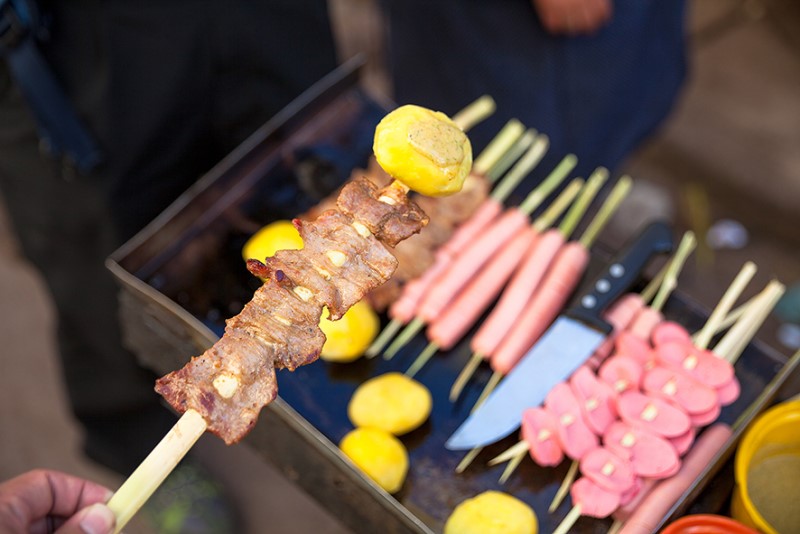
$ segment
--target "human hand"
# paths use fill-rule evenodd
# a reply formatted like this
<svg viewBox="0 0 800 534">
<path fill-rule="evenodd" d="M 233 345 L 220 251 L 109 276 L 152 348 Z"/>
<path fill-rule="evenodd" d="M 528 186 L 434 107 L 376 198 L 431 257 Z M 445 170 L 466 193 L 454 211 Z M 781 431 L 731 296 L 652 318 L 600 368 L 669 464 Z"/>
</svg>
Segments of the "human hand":
<svg viewBox="0 0 800 534">
<path fill-rule="evenodd" d="M 55 471 L 39 469 L 25 473 L 0 484 L 0 531 L 4 533 L 29 533 L 34 534 L 45 533 L 68 534 L 106 534 L 112 531 L 115 521 L 114 513 L 104 504 L 110 497 L 113 492 L 103 486 L 80 478 Z"/>
<path fill-rule="evenodd" d="M 531 0 L 545 29 L 553 34 L 577 35 L 594 33 L 602 27 L 610 18 L 613 10 L 611 0 Z"/>
</svg>

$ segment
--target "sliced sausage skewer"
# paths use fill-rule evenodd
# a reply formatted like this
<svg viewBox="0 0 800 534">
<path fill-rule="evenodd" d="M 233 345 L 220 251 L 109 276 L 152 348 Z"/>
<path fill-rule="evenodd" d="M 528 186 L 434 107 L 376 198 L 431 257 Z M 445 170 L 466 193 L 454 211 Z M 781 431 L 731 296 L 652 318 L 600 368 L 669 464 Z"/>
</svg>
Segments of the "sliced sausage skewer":
<svg viewBox="0 0 800 534">
<path fill-rule="evenodd" d="M 656 484 L 652 483 L 645 486 L 631 502 L 621 508 L 615 515 L 616 521 L 612 527 L 612 531 L 622 531 L 634 534 L 652 530 L 650 525 L 657 525 L 667 511 L 696 478 L 698 473 L 683 472 L 690 467 L 700 469 L 706 465 L 715 452 L 704 440 L 714 440 L 713 436 L 704 436 L 721 432 L 719 423 L 705 430 L 699 439 L 690 449 L 684 460 L 684 465 L 694 462 L 695 456 L 706 455 L 691 466 L 682 468 L 680 477 Z M 749 302 L 745 311 L 714 349 L 716 355 L 732 364 L 738 347 L 749 342 L 783 292 L 783 285 L 773 281 L 758 295 Z M 728 310 L 743 288 L 743 280 L 750 278 L 753 267 L 746 264 L 718 304 L 718 308 Z M 709 339 L 729 322 L 725 319 L 720 319 L 722 314 L 718 314 L 713 322 L 709 317 L 712 327 L 705 327 L 707 334 L 700 339 Z M 747 420 L 747 411 L 733 426 L 737 427 Z M 759 405 L 761 401 L 757 400 L 752 405 Z"/>
<path fill-rule="evenodd" d="M 648 307 L 641 307 L 632 321 L 624 328 L 612 332 L 609 338 L 617 338 L 621 335 L 629 334 L 646 343 L 650 338 L 654 328 L 663 320 L 661 310 L 668 297 L 677 286 L 677 278 L 687 258 L 696 246 L 696 240 L 692 231 L 685 233 L 673 257 L 653 279 L 661 281 L 658 286 L 648 285 L 642 293 L 642 303 L 647 302 L 650 293 L 655 291 L 652 304 Z M 574 481 L 567 475 L 550 506 L 551 511 L 556 509 L 566 494 L 566 490 Z M 618 388 L 614 388 L 618 393 L 623 394 Z M 577 473 L 574 469 L 569 473 Z M 636 384 L 639 384 L 639 380 L 635 380 Z"/>
<path fill-rule="evenodd" d="M 687 232 L 671 261 L 654 277 L 661 283 L 654 306 L 661 307 L 665 301 L 667 296 L 676 286 L 675 281 L 678 273 L 695 244 L 694 236 L 691 232 Z M 612 412 L 596 421 L 593 415 L 603 407 L 603 394 L 584 379 L 572 384 L 584 403 L 584 414 L 596 434 L 603 435 L 607 426 L 614 418 Z M 642 296 L 629 294 L 619 300 L 607 313 L 614 329 L 609 338 L 613 338 L 613 332 L 618 333 L 633 325 L 632 319 L 642 307 L 644 301 Z M 497 463 L 508 459 L 512 460 L 504 474 L 506 478 L 513 469 L 512 464 L 518 464 L 524 455 L 525 449 L 522 445 L 526 440 L 519 443 L 490 462 Z M 550 507 L 551 511 L 556 509 L 567 492 L 577 472 L 578 460 L 573 458 L 573 463 Z M 583 366 L 573 375 L 571 382 L 576 381 L 578 376 L 593 377 L 592 367 Z M 639 325 L 638 330 L 644 339 L 649 339 L 649 331 L 644 328 L 652 328 L 654 322 L 648 318 L 645 324 Z M 659 288 L 649 285 L 643 293 L 655 292 Z M 538 443 L 531 442 L 531 454 L 536 461 L 532 446 Z M 513 449 L 515 454 L 508 454 Z M 603 358 L 597 358 L 598 363 Z"/>
</svg>

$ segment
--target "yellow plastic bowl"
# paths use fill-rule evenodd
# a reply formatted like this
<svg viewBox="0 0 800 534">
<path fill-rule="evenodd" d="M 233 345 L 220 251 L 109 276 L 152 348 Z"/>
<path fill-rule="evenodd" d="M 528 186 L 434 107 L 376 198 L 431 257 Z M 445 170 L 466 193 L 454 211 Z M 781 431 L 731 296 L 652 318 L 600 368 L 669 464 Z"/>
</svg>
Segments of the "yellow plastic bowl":
<svg viewBox="0 0 800 534">
<path fill-rule="evenodd" d="M 800 514 L 797 510 L 800 497 L 800 421 L 800 399 L 778 404 L 759 416 L 745 433 L 737 451 L 734 466 L 736 483 L 731 505 L 731 515 L 738 521 L 767 534 L 788 534 L 800 531 Z"/>
</svg>

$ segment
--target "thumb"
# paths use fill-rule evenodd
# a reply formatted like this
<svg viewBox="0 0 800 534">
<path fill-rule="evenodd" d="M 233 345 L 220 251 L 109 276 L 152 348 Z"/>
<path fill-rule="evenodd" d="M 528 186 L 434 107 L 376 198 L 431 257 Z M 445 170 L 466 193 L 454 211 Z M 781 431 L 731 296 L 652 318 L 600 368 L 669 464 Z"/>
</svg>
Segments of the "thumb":
<svg viewBox="0 0 800 534">
<path fill-rule="evenodd" d="M 104 504 L 96 503 L 81 510 L 67 521 L 57 530 L 55 534 L 110 534 L 114 527 L 116 520 L 113 512 Z"/>
</svg>

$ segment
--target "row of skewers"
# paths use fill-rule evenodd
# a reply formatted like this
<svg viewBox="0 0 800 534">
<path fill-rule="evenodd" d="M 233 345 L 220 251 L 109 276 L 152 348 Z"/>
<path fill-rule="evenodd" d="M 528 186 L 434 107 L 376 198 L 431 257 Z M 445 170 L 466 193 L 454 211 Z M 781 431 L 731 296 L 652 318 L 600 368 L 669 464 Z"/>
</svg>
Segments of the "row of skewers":
<svg viewBox="0 0 800 534">
<path fill-rule="evenodd" d="M 642 307 L 638 294 L 625 297 L 608 313 L 615 316 L 615 339 L 611 356 L 606 349 L 599 351 L 566 382 L 554 388 L 542 407 L 530 408 L 523 417 L 521 442 L 490 461 L 490 465 L 510 461 L 500 480 L 505 482 L 527 452 L 539 466 L 557 466 L 565 456 L 573 460 L 568 476 L 551 505 L 550 512 L 557 509 L 568 488 L 575 506 L 557 532 L 566 532 L 579 514 L 602 518 L 612 516 L 618 521 L 613 528 L 628 533 L 652 531 L 732 434 L 731 428 L 716 421 L 721 408 L 736 400 L 740 389 L 732 366 L 746 344 L 783 292 L 783 285 L 772 281 L 753 301 L 729 317 L 740 319 L 710 352 L 704 342 L 722 326 L 716 320 L 727 303 L 722 301 L 704 329 L 693 337 L 680 325 L 663 319 L 657 306 Z M 725 298 L 728 303 L 746 278 L 752 276 L 754 266 L 747 263 Z M 571 483 L 579 468 L 585 478 Z M 638 307 L 634 320 L 624 321 Z"/>
<path fill-rule="evenodd" d="M 558 465 L 565 455 L 574 460 L 573 477 L 579 468 L 585 477 L 569 485 L 575 507 L 558 532 L 566 532 L 579 514 L 620 518 L 614 528 L 619 529 L 622 519 L 650 525 L 662 517 L 644 511 L 644 520 L 634 514 L 635 509 L 667 511 L 663 491 L 655 487 L 684 487 L 694 480 L 707 459 L 721 448 L 732 433 L 727 425 L 713 424 L 723 407 L 735 401 L 740 391 L 733 364 L 784 290 L 778 281 L 770 283 L 760 296 L 722 320 L 744 279 L 752 276 L 753 264 L 748 264 L 710 318 L 707 327 L 693 337 L 681 325 L 664 320 L 660 310 L 676 283 L 677 274 L 695 238 L 688 233 L 672 265 L 673 270 L 651 306 L 643 295 L 627 295 L 606 314 L 615 330 L 600 350 L 565 383 L 555 387 L 542 407 L 531 407 L 521 423 L 524 441 L 492 462 L 512 460 L 502 479 L 506 479 L 527 451 L 540 466 Z M 415 376 L 437 351 L 449 351 L 470 332 L 492 304 L 496 304 L 473 334 L 470 344 L 474 353 L 450 392 L 454 401 L 480 363 L 487 359 L 495 372 L 478 404 L 535 343 L 572 294 L 585 272 L 592 243 L 630 189 L 630 178 L 621 177 L 580 240 L 569 242 L 572 232 L 608 176 L 604 169 L 599 169 L 586 181 L 574 178 L 531 225 L 529 215 L 565 180 L 575 163 L 574 156 L 567 156 L 520 206 L 503 209 L 504 194 L 488 197 L 436 252 L 434 263 L 419 278 L 407 281 L 399 298 L 388 308 L 390 322 L 366 353 L 369 358 L 382 353 L 390 359 L 425 326 L 429 343 L 405 374 Z M 515 179 L 531 170 L 541 156 L 528 153 L 509 174 Z M 712 335 L 740 320 L 713 351 L 706 349 Z M 470 452 L 458 468 L 462 472 L 480 450 Z M 655 484 L 665 480 L 682 480 L 685 484 Z M 656 499 L 647 495 L 660 495 L 661 505 L 652 504 Z M 553 224 L 569 209 L 556 229 Z"/>
</svg>

